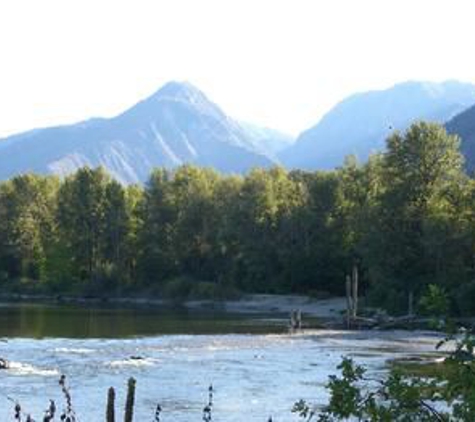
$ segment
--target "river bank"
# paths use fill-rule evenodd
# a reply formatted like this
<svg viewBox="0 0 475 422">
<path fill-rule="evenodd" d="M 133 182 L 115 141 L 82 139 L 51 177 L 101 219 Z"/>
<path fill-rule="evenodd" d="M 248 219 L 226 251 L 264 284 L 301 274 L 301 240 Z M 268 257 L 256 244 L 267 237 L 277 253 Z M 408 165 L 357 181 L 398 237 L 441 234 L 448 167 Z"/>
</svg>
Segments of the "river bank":
<svg viewBox="0 0 475 422">
<path fill-rule="evenodd" d="M 96 297 L 48 295 L 12 294 L 2 294 L 0 298 L 0 302 L 10 303 L 14 302 L 47 303 L 81 305 L 94 305 L 98 304 L 116 306 L 159 308 L 174 307 L 178 306 L 194 310 L 216 309 L 227 312 L 245 314 L 289 314 L 294 310 L 300 310 L 305 317 L 331 319 L 336 318 L 340 319 L 346 308 L 345 298 L 339 297 L 324 299 L 317 299 L 309 296 L 301 295 L 246 294 L 235 300 L 189 300 L 181 302 L 166 299 L 145 297 Z"/>
<path fill-rule="evenodd" d="M 189 300 L 181 301 L 152 297 L 143 297 L 139 296 L 131 297 L 103 297 L 33 294 L 0 294 L 0 304 L 31 304 L 68 305 L 89 308 L 112 309 L 123 308 L 127 309 L 164 311 L 176 309 L 180 309 L 194 313 L 215 313 L 265 318 L 278 319 L 287 325 L 286 321 L 294 311 L 300 311 L 303 321 L 303 328 L 318 328 L 341 329 L 348 328 L 346 317 L 346 297 L 335 297 L 320 299 L 303 295 L 253 294 L 240 295 L 239 299 L 215 300 Z M 433 318 L 418 316 L 407 316 L 392 317 L 381 311 L 378 317 L 359 317 L 351 321 L 350 329 L 380 329 L 384 330 L 401 329 L 409 330 L 426 329 L 444 329 L 437 326 Z M 451 320 L 462 325 L 473 325 L 475 321 L 474 317 L 455 317 Z"/>
</svg>

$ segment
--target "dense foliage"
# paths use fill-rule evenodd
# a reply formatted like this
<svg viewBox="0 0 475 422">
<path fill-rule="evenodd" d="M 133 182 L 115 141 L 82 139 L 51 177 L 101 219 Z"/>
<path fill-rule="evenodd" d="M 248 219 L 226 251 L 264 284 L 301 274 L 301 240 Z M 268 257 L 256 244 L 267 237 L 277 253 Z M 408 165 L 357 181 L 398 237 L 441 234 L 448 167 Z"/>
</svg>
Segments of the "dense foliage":
<svg viewBox="0 0 475 422">
<path fill-rule="evenodd" d="M 350 157 L 342 168 L 327 172 L 287 171 L 281 168 L 256 169 L 244 176 L 224 176 L 210 169 L 186 166 L 171 171 L 160 169 L 154 171 L 145 187 L 119 185 L 104 170 L 84 168 L 63 180 L 52 176 L 22 175 L 0 184 L 0 281 L 8 291 L 37 291 L 91 294 L 110 294 L 130 291 L 183 297 L 196 296 L 216 297 L 236 290 L 258 292 L 343 293 L 345 276 L 354 265 L 358 265 L 363 282 L 373 300 L 397 310 L 406 310 L 409 294 L 417 299 L 428 284 L 439 285 L 449 293 L 451 310 L 469 314 L 475 305 L 469 296 L 475 292 L 474 272 L 475 256 L 475 181 L 465 175 L 457 137 L 449 136 L 441 126 L 420 122 L 403 133 L 395 133 L 387 140 L 387 152 L 374 156 L 363 166 Z"/>
</svg>

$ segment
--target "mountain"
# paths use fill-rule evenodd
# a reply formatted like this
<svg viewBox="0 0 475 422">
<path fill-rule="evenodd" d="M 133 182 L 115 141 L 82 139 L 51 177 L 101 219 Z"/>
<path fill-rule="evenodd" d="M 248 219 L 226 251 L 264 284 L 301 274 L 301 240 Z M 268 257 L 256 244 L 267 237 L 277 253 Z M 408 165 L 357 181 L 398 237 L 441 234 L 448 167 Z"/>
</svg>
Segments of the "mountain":
<svg viewBox="0 0 475 422">
<path fill-rule="evenodd" d="M 242 173 L 253 167 L 268 167 L 276 163 L 273 153 L 266 153 L 272 149 L 271 135 L 259 136 L 228 116 L 199 90 L 189 83 L 170 82 L 154 94 L 123 113 L 110 119 L 97 118 L 71 125 L 34 130 L 0 140 L 0 180 L 9 178 L 17 174 L 31 171 L 36 173 L 66 175 L 83 166 L 103 166 L 118 180 L 124 183 L 145 182 L 154 167 L 172 168 L 187 163 L 212 167 L 224 173 Z M 281 142 L 277 136 L 277 145 Z"/>
<path fill-rule="evenodd" d="M 446 128 L 449 133 L 458 135 L 461 140 L 461 151 L 465 157 L 466 167 L 471 174 L 475 171 L 475 107 L 474 105 L 456 116 L 446 124 Z"/>
<path fill-rule="evenodd" d="M 255 149 L 260 151 L 266 155 L 277 159 L 278 153 L 290 147 L 295 141 L 295 137 L 279 131 L 265 127 L 261 127 L 250 123 L 241 121 L 240 124 L 243 129 L 247 132 L 249 140 Z"/>
<path fill-rule="evenodd" d="M 346 156 L 352 154 L 356 155 L 360 161 L 366 160 L 371 153 L 384 149 L 384 142 L 388 135 L 396 129 L 403 130 L 416 120 L 426 120 L 440 122 L 445 122 L 454 116 L 475 103 L 475 85 L 453 81 L 440 83 L 420 82 L 409 82 L 398 84 L 389 89 L 356 94 L 340 102 L 323 117 L 319 123 L 301 134 L 293 145 L 281 152 L 279 156 L 285 165 L 291 168 L 314 169 L 329 169 L 342 165 Z"/>
</svg>

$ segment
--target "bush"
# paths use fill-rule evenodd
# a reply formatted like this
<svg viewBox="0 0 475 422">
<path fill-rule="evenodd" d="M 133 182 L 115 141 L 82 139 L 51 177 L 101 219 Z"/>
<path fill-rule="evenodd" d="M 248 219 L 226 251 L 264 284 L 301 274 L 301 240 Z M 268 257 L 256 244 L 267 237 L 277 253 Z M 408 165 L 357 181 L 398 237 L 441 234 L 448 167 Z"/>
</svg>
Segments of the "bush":
<svg viewBox="0 0 475 422">
<path fill-rule="evenodd" d="M 456 292 L 454 293 L 456 305 L 460 314 L 463 316 L 471 316 L 475 315 L 475 281 L 472 281 L 468 283 L 463 283 L 458 287 Z"/>
<path fill-rule="evenodd" d="M 3 284 L 7 282 L 8 280 L 8 273 L 5 271 L 1 271 L 0 269 L 0 284 Z"/>
<path fill-rule="evenodd" d="M 211 282 L 202 281 L 198 281 L 193 283 L 190 293 L 190 298 L 195 299 L 200 299 L 215 300 L 223 298 L 223 292 L 221 288 L 218 284 Z"/>
<path fill-rule="evenodd" d="M 375 308 L 380 308 L 386 310 L 391 315 L 401 315 L 407 312 L 408 301 L 407 294 L 401 290 L 391 286 L 381 284 L 379 285 L 374 285 L 370 290 L 368 294 L 368 305 Z"/>
<path fill-rule="evenodd" d="M 165 298 L 170 299 L 176 301 L 183 301 L 189 298 L 190 294 L 192 290 L 192 281 L 187 277 L 176 277 L 167 281 L 166 281 L 162 289 L 162 294 Z"/>
<path fill-rule="evenodd" d="M 171 279 L 164 283 L 161 289 L 161 293 L 164 298 L 180 302 L 192 299 L 195 300 L 217 300 L 234 299 L 239 297 L 239 293 L 235 288 L 228 286 L 223 286 L 215 282 L 204 281 L 200 281 L 184 276 Z"/>
<path fill-rule="evenodd" d="M 439 317 L 448 314 L 449 308 L 449 300 L 448 296 L 446 292 L 442 287 L 432 284 L 430 284 L 422 297 L 419 302 L 420 311 L 421 311 L 423 315 L 430 316 Z"/>
</svg>

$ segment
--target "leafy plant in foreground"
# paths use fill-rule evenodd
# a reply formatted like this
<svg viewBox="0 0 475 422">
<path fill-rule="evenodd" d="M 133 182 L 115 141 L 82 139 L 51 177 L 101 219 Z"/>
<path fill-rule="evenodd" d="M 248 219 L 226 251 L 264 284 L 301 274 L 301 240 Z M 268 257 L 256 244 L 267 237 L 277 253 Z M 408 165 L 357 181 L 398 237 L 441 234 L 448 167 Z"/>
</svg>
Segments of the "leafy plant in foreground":
<svg viewBox="0 0 475 422">
<path fill-rule="evenodd" d="M 340 376 L 332 375 L 327 385 L 330 395 L 329 402 L 319 410 L 302 400 L 294 405 L 293 411 L 307 422 L 312 421 L 326 422 L 348 420 L 376 422 L 475 422 L 475 336 L 473 330 L 461 329 L 450 334 L 438 344 L 437 349 L 443 346 L 450 347 L 451 351 L 442 363 L 436 363 L 444 368 L 430 376 L 415 376 L 404 372 L 397 368 L 393 368 L 385 379 L 372 379 L 367 377 L 365 368 L 357 364 L 350 358 L 344 357 L 338 368 L 340 372 Z M 432 289 L 433 297 L 440 299 L 440 294 Z"/>
</svg>

